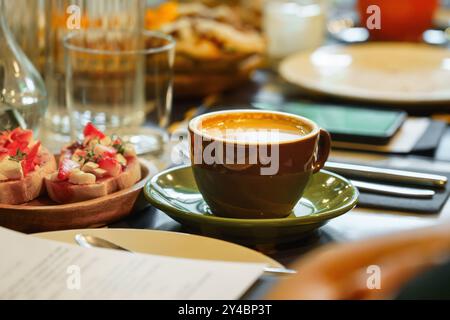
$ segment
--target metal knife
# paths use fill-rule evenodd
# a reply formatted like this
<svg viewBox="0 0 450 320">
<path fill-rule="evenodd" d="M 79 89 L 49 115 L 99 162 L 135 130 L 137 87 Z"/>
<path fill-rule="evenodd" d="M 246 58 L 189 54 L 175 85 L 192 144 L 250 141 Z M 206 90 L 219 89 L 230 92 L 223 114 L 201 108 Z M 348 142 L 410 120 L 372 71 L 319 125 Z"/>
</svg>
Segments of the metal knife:
<svg viewBox="0 0 450 320">
<path fill-rule="evenodd" d="M 372 193 L 382 194 L 387 195 L 404 197 L 420 199 L 428 199 L 432 198 L 435 194 L 435 190 L 413 188 L 403 187 L 381 184 L 365 182 L 361 181 L 351 180 L 351 183 L 361 191 Z"/>
<path fill-rule="evenodd" d="M 331 162 L 327 162 L 324 168 L 326 169 L 351 178 L 360 178 L 379 181 L 413 185 L 428 186 L 440 188 L 445 188 L 448 179 L 444 176 L 440 175 L 414 172 L 408 171 L 374 167 L 370 166 L 343 163 Z"/>
<path fill-rule="evenodd" d="M 130 252 L 133 252 L 116 244 L 105 239 L 90 235 L 76 234 L 75 239 L 76 243 L 82 247 L 88 248 L 92 248 L 94 247 L 99 248 L 112 249 Z M 294 270 L 285 268 L 269 267 L 265 267 L 263 272 L 284 275 L 294 274 L 298 273 Z"/>
</svg>

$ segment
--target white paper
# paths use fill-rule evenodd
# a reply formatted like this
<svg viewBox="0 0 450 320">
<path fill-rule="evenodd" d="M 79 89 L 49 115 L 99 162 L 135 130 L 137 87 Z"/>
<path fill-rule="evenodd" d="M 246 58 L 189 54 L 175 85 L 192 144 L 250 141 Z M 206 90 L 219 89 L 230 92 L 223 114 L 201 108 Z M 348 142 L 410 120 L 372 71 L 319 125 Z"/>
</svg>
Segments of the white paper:
<svg viewBox="0 0 450 320">
<path fill-rule="evenodd" d="M 265 265 L 261 264 L 194 260 L 123 252 L 104 249 L 88 249 L 52 241 L 35 238 L 2 228 L 0 228 L 0 299 L 181 299 L 239 299 L 262 273 Z"/>
</svg>

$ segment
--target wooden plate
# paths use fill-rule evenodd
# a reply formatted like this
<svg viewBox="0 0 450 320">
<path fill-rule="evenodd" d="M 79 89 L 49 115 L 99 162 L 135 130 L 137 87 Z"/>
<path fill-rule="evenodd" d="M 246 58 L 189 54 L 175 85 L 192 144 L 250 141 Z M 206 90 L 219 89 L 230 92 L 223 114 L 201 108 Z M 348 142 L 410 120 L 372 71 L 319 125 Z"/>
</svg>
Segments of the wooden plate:
<svg viewBox="0 0 450 320">
<path fill-rule="evenodd" d="M 0 226 L 22 232 L 28 233 L 70 229 L 89 228 L 94 228 L 104 226 L 125 217 L 136 210 L 143 209 L 147 204 L 141 192 L 146 183 L 157 171 L 156 167 L 150 162 L 142 159 L 140 159 L 142 174 L 142 179 L 132 187 L 103 197 L 86 201 L 70 204 L 60 205 L 53 202 L 47 197 L 41 197 L 28 203 L 21 205 L 10 205 L 0 204 Z"/>
</svg>

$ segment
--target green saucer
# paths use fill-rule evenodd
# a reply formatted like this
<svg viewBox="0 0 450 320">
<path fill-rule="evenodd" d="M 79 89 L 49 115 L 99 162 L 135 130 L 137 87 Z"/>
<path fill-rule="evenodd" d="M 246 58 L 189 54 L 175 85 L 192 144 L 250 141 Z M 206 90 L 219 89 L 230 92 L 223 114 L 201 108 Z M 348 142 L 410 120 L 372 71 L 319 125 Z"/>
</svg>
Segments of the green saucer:
<svg viewBox="0 0 450 320">
<path fill-rule="evenodd" d="M 150 203 L 184 226 L 206 235 L 246 244 L 272 244 L 297 240 L 301 238 L 322 226 L 329 220 L 349 211 L 355 207 L 358 199 L 358 191 L 348 180 L 336 174 L 322 170 L 313 176 L 302 198 L 296 206 L 293 213 L 286 218 L 274 219 L 238 219 L 218 217 L 212 214 L 197 188 L 190 165 L 170 169 L 160 173 L 151 179 L 144 188 L 145 196 Z"/>
</svg>

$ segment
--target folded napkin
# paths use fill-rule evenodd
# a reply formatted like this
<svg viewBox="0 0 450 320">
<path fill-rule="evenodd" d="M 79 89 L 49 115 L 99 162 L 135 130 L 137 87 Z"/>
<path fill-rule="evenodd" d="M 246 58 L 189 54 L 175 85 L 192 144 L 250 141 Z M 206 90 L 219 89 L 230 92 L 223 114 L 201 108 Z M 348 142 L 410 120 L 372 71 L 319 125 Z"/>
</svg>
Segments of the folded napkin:
<svg viewBox="0 0 450 320">
<path fill-rule="evenodd" d="M 425 155 L 432 154 L 437 148 L 447 128 L 447 123 L 439 121 L 434 121 L 428 118 L 408 118 L 403 126 L 387 145 L 382 146 L 356 143 L 336 141 L 333 141 L 333 148 L 340 149 L 378 153 L 389 154 L 410 154 Z"/>
<path fill-rule="evenodd" d="M 383 209 L 420 213 L 434 214 L 440 212 L 446 203 L 450 195 L 450 182 L 446 185 L 446 189 L 435 189 L 436 195 L 430 199 L 418 199 L 374 194 L 363 192 L 361 192 L 358 204 L 361 207 Z M 450 181 L 450 173 L 426 172 L 446 176 Z M 410 171 L 425 172 L 422 170 L 408 170 Z M 414 186 L 406 186 L 410 188 Z M 423 188 L 429 188 L 428 186 Z"/>
</svg>

